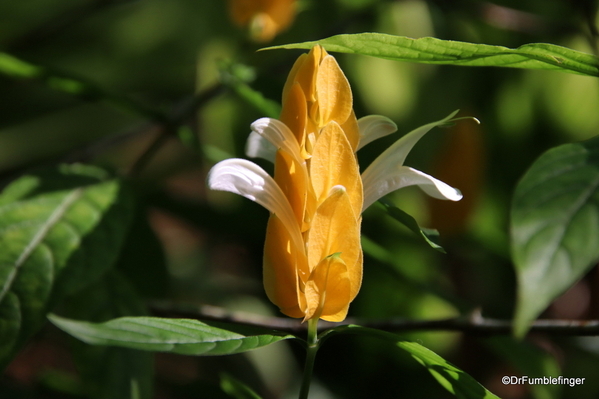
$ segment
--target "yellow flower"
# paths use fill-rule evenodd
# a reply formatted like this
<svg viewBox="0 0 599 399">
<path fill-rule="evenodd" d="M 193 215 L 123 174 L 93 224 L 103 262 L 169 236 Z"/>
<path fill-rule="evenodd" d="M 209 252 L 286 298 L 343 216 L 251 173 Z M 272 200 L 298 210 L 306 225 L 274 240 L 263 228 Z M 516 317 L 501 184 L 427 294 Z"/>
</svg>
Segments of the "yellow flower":
<svg viewBox="0 0 599 399">
<path fill-rule="evenodd" d="M 306 320 L 317 318 L 336 322 L 345 319 L 349 306 L 359 291 L 362 277 L 362 253 L 360 241 L 360 224 L 362 210 L 390 192 L 409 185 L 418 185 L 428 194 L 437 198 L 456 200 L 461 198 L 459 191 L 421 172 L 403 165 L 406 156 L 416 142 L 433 127 L 448 121 L 453 114 L 441 121 L 423 126 L 400 139 L 382 154 L 360 175 L 356 151 L 373 140 L 396 131 L 396 127 L 389 119 L 379 116 L 369 116 L 356 120 L 352 107 L 352 95 L 349 83 L 336 61 L 319 45 L 297 60 L 283 89 L 283 106 L 280 119 L 262 118 L 253 123 L 246 151 L 249 157 L 260 157 L 273 161 L 275 165 L 274 179 L 256 164 L 242 159 L 231 159 L 220 162 L 209 172 L 208 183 L 212 189 L 234 192 L 261 204 L 271 212 L 267 228 L 264 256 L 264 287 L 269 298 L 286 315 Z"/>
<path fill-rule="evenodd" d="M 272 40 L 277 34 L 290 26 L 295 17 L 296 9 L 295 0 L 229 0 L 229 8 L 231 17 L 235 24 L 241 27 L 249 27 L 250 35 L 252 39 L 258 42 L 266 42 Z"/>
</svg>

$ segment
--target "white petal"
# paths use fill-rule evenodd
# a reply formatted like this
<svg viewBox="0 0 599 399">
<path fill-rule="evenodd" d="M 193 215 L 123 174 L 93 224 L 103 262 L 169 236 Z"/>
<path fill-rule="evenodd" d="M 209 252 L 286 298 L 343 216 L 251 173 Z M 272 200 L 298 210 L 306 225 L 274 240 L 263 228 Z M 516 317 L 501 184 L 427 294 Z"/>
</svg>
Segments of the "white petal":
<svg viewBox="0 0 599 399">
<path fill-rule="evenodd" d="M 300 165 L 304 164 L 304 160 L 301 156 L 300 147 L 292 131 L 282 122 L 276 119 L 270 118 L 261 118 L 252 123 L 251 127 L 253 132 L 254 132 L 270 142 L 277 150 L 283 150 L 293 157 L 296 162 Z"/>
<path fill-rule="evenodd" d="M 259 166 L 252 162 L 242 159 L 231 158 L 220 162 L 213 166 L 208 175 L 208 186 L 214 190 L 226 191 L 241 195 L 261 205 L 276 215 L 282 222 L 289 232 L 295 244 L 298 248 L 303 248 L 300 230 L 290 204 L 278 185 L 270 175 Z"/>
<path fill-rule="evenodd" d="M 245 152 L 248 157 L 253 158 L 261 158 L 274 163 L 275 161 L 277 148 L 265 138 L 257 133 L 252 131 L 249 136 L 246 145 Z"/>
<path fill-rule="evenodd" d="M 455 111 L 444 119 L 420 127 L 407 134 L 399 139 L 372 162 L 366 170 L 362 174 L 363 185 L 365 193 L 370 192 L 374 193 L 379 189 L 377 187 L 385 186 L 385 181 L 391 176 L 396 175 L 403 164 L 408 154 L 415 144 L 429 131 L 435 127 L 446 123 L 453 118 L 458 111 Z M 387 190 L 385 194 L 380 195 L 368 203 L 365 200 L 363 211 L 368 206 L 379 198 L 394 190 Z"/>
<path fill-rule="evenodd" d="M 459 111 L 456 111 L 447 117 L 439 121 L 422 126 L 412 131 L 399 139 L 372 162 L 362 175 L 365 178 L 369 178 L 371 174 L 374 175 L 379 176 L 384 174 L 384 170 L 393 167 L 399 167 L 403 164 L 408 154 L 416 143 L 428 132 L 433 128 L 448 122 Z"/>
<path fill-rule="evenodd" d="M 460 200 L 463 197 L 460 191 L 433 177 L 415 169 L 406 166 L 402 166 L 393 170 L 388 170 L 384 177 L 382 176 L 374 182 L 368 182 L 364 181 L 364 203 L 363 210 L 382 197 L 394 191 L 404 187 L 415 185 L 419 186 L 425 193 L 435 198 L 454 201 Z"/>
<path fill-rule="evenodd" d="M 360 141 L 358 146 L 358 150 L 373 141 L 397 131 L 397 126 L 393 121 L 386 117 L 378 115 L 370 115 L 361 118 L 358 120 L 358 124 L 360 135 Z"/>
</svg>

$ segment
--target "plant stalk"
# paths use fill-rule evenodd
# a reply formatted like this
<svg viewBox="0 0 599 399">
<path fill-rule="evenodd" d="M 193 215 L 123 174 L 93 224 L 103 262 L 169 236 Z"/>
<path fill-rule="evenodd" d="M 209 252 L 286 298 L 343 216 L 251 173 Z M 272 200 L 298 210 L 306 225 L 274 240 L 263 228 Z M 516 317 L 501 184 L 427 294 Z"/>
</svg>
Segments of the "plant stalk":
<svg viewBox="0 0 599 399">
<path fill-rule="evenodd" d="M 307 399 L 308 397 L 316 354 L 318 350 L 318 332 L 317 328 L 318 324 L 318 318 L 313 318 L 308 321 L 307 351 L 302 383 L 299 396 L 299 399 Z"/>
</svg>

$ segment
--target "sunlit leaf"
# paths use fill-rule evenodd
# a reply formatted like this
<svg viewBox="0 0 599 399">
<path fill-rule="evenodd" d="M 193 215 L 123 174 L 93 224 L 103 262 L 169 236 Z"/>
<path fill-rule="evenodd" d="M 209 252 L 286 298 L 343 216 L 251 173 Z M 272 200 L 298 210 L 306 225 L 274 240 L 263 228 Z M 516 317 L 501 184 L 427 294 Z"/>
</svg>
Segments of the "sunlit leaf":
<svg viewBox="0 0 599 399">
<path fill-rule="evenodd" d="M 245 335 L 219 328 L 191 319 L 175 319 L 151 317 L 126 317 L 114 319 L 103 323 L 94 323 L 67 319 L 54 315 L 49 315 L 50 321 L 64 331 L 89 344 L 115 346 L 143 350 L 202 356 L 235 354 L 244 352 L 271 344 L 282 340 L 296 338 L 292 335 L 288 335 L 271 332 L 255 335 Z"/>
<path fill-rule="evenodd" d="M 6 362 L 19 345 L 39 327 L 52 305 L 62 298 L 79 290 L 98 279 L 115 262 L 129 224 L 132 203 L 129 195 L 120 182 L 101 169 L 82 165 L 65 165 L 57 169 L 27 175 L 10 184 L 0 196 L 0 330 L 3 338 L 0 342 L 0 364 Z"/>
<path fill-rule="evenodd" d="M 439 252 L 446 253 L 444 249 L 437 242 L 439 238 L 439 234 L 437 230 L 424 228 L 420 227 L 415 219 L 410 215 L 403 211 L 384 199 L 378 201 L 383 204 L 389 215 L 408 228 L 427 243 L 431 247 Z"/>
<path fill-rule="evenodd" d="M 551 149 L 536 160 L 517 185 L 513 200 L 511 214 L 511 243 L 518 281 L 518 300 L 516 309 L 514 331 L 517 336 L 524 336 L 530 324 L 551 302 L 569 288 L 589 270 L 599 258 L 599 162 L 599 137 L 584 142 L 568 144 Z"/>
<path fill-rule="evenodd" d="M 399 336 L 385 331 L 353 325 L 347 325 L 334 328 L 323 334 L 322 340 L 327 339 L 331 336 L 338 334 L 354 334 L 370 336 L 391 341 L 400 348 L 407 352 L 419 363 L 426 368 L 437 381 L 446 389 L 456 397 L 462 399 L 489 399 L 498 397 L 486 389 L 469 375 L 427 348 L 417 343 L 401 340 Z"/>
<path fill-rule="evenodd" d="M 536 43 L 528 44 L 512 49 L 506 47 L 445 40 L 429 37 L 414 39 L 407 37 L 376 33 L 362 33 L 358 34 L 344 34 L 330 37 L 321 40 L 270 47 L 267 49 L 309 49 L 315 45 L 320 44 L 328 51 L 372 56 L 397 61 L 406 61 L 420 63 L 471 66 L 488 66 L 533 69 L 546 69 L 592 76 L 599 76 L 599 58 L 590 54 L 579 52 L 568 48 L 546 43 Z"/>
</svg>

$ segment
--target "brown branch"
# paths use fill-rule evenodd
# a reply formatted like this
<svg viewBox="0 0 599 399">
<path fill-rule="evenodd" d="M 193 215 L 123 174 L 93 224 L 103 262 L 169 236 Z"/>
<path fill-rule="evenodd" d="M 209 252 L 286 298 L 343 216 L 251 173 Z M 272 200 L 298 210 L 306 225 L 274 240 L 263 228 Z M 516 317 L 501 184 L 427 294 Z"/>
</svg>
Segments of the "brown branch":
<svg viewBox="0 0 599 399">
<path fill-rule="evenodd" d="M 478 310 L 465 317 L 431 320 L 412 320 L 400 318 L 377 320 L 350 318 L 341 323 L 319 322 L 319 331 L 342 325 L 354 324 L 366 327 L 392 332 L 423 331 L 454 331 L 474 335 L 508 335 L 512 333 L 513 324 L 511 320 L 496 319 L 483 317 Z M 307 330 L 307 324 L 297 319 L 278 317 L 270 317 L 241 312 L 230 312 L 223 308 L 208 305 L 190 306 L 177 306 L 164 302 L 156 302 L 151 304 L 151 309 L 154 314 L 163 317 L 178 317 L 209 321 L 217 321 L 271 329 L 297 334 Z M 553 335 L 590 336 L 599 335 L 599 320 L 581 320 L 541 319 L 533 322 L 529 331 Z"/>
<path fill-rule="evenodd" d="M 169 139 L 177 136 L 177 129 L 186 123 L 188 119 L 192 117 L 201 106 L 210 100 L 224 92 L 225 88 L 222 84 L 218 83 L 195 96 L 190 100 L 176 107 L 169 116 L 169 120 L 161 124 L 161 130 L 154 140 L 146 149 L 134 163 L 131 167 L 129 173 L 130 176 L 137 176 L 151 161 Z"/>
</svg>

